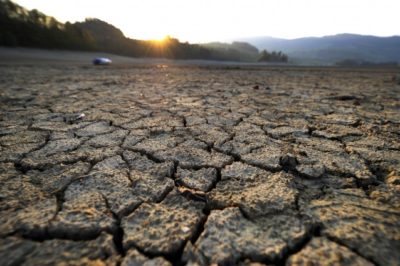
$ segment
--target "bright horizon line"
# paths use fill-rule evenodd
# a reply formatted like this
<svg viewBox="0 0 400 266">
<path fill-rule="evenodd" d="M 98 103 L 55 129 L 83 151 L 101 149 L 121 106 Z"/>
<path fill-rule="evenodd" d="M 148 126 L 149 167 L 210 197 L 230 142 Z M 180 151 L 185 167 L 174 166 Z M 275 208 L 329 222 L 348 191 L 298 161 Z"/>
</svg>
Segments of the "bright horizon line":
<svg viewBox="0 0 400 266">
<path fill-rule="evenodd" d="M 134 36 L 130 36 L 125 33 L 121 28 L 109 22 L 99 18 L 93 17 L 86 17 L 85 19 L 78 21 L 61 21 L 56 18 L 54 18 L 63 23 L 70 22 L 70 23 L 81 22 L 85 21 L 87 19 L 97 19 L 105 22 L 119 29 L 123 33 L 125 37 L 132 39 L 150 41 L 157 41 L 162 40 L 168 37 L 175 38 L 182 42 L 188 42 L 194 44 L 198 44 L 214 42 L 229 43 L 236 42 L 240 42 L 240 39 L 264 38 L 269 38 L 287 40 L 292 40 L 306 38 L 320 38 L 333 36 L 340 35 L 352 35 L 369 36 L 383 38 L 400 37 L 400 34 L 388 35 L 380 35 L 366 34 L 358 33 L 342 32 L 327 34 L 316 36 L 317 35 L 311 36 L 305 36 L 290 38 L 281 37 L 265 35 L 247 36 L 236 37 L 223 40 L 214 40 L 202 42 L 193 42 L 185 40 L 182 40 L 178 37 L 168 34 L 160 38 L 150 38 L 146 39 L 138 38 Z"/>
<path fill-rule="evenodd" d="M 168 35 L 183 42 L 197 43 L 218 42 L 229 42 L 242 39 L 262 37 L 269 37 L 290 40 L 301 38 L 330 36 L 344 33 L 382 37 L 399 36 L 400 17 L 397 13 L 400 8 L 400 0 L 328 0 L 324 1 L 316 0 L 220 0 L 216 1 L 208 0 L 148 0 L 144 1 L 134 0 L 129 1 L 119 0 L 86 0 L 81 2 L 78 9 L 74 1 L 67 0 L 11 0 L 28 9 L 35 9 L 62 22 L 70 21 L 71 23 L 83 21 L 87 18 L 96 18 L 106 22 L 121 30 L 126 37 L 143 40 L 154 40 L 161 39 Z"/>
</svg>

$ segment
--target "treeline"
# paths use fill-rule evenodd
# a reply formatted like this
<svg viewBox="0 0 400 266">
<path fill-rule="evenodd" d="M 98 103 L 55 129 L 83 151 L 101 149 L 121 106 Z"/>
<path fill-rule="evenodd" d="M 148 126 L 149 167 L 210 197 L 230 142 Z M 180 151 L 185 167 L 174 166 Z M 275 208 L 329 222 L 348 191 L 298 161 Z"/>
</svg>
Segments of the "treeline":
<svg viewBox="0 0 400 266">
<path fill-rule="evenodd" d="M 137 40 L 126 38 L 120 30 L 113 26 L 107 23 L 97 19 L 87 19 L 83 22 L 73 24 L 68 22 L 64 24 L 59 22 L 54 18 L 46 15 L 36 10 L 29 11 L 22 7 L 8 0 L 0 0 L 0 45 L 5 46 L 16 46 L 40 48 L 53 49 L 63 49 L 108 52 L 123 55 L 137 57 L 162 57 L 174 59 L 212 59 L 212 55 L 209 50 L 198 45 L 194 45 L 180 42 L 176 39 L 171 38 L 167 38 L 162 42 Z"/>
<path fill-rule="evenodd" d="M 96 41 L 96 49 L 100 51 L 104 51 L 127 56 L 138 57 L 162 57 L 172 59 L 213 59 L 212 56 L 211 51 L 198 45 L 186 43 L 182 43 L 177 39 L 167 36 L 163 41 L 148 41 L 126 38 L 120 30 L 112 25 L 98 19 L 86 19 L 84 22 L 74 23 L 80 28 L 90 33 Z"/>
<path fill-rule="evenodd" d="M 227 44 L 215 45 L 202 45 L 183 43 L 174 38 L 167 37 L 162 41 L 146 41 L 127 38 L 120 30 L 112 25 L 97 19 L 87 19 L 83 22 L 73 23 L 68 22 L 64 24 L 59 22 L 54 18 L 46 15 L 36 10 L 28 10 L 8 0 L 0 0 L 0 46 L 16 46 L 53 49 L 62 49 L 107 52 L 122 55 L 136 57 L 160 57 L 172 59 L 196 59 L 242 61 L 255 62 L 260 55 L 257 48 L 246 43 L 234 43 L 226 47 Z"/>
<path fill-rule="evenodd" d="M 0 45 L 7 46 L 21 46 L 28 47 L 68 49 L 75 50 L 96 50 L 96 43 L 92 36 L 87 32 L 76 25 L 70 23 L 62 24 L 52 17 L 47 16 L 36 10 L 29 11 L 7 0 L 0 0 Z"/>
<path fill-rule="evenodd" d="M 264 51 L 261 51 L 259 59 L 258 57 L 258 62 L 279 62 L 284 63 L 288 62 L 288 56 L 280 51 L 278 52 L 272 51 L 274 52 L 269 53 L 267 50 L 263 50 Z"/>
</svg>

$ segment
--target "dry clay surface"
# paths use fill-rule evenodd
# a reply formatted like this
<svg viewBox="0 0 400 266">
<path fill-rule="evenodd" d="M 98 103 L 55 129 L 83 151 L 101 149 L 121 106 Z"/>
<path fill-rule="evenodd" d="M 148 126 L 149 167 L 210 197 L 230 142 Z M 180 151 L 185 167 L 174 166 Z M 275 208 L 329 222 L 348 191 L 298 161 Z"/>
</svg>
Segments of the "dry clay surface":
<svg viewBox="0 0 400 266">
<path fill-rule="evenodd" d="M 400 88 L 394 72 L 379 70 L 298 69 L 197 67 L 125 67 L 45 66 L 0 66 L 0 265 L 240 265 L 400 265 L 400 102 Z"/>
</svg>

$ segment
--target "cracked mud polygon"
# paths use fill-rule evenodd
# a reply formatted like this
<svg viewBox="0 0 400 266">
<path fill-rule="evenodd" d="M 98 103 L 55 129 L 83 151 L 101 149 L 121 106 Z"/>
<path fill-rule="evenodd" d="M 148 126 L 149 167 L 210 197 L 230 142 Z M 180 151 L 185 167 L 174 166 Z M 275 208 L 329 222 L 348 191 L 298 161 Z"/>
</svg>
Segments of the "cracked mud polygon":
<svg viewBox="0 0 400 266">
<path fill-rule="evenodd" d="M 81 66 L 2 66 L 0 67 L 0 264 L 5 265 L 261 265 L 400 265 L 400 102 L 400 85 L 392 78 L 397 73 L 389 70 L 352 70 L 321 68 L 189 67 L 159 66 L 94 68 Z"/>
</svg>

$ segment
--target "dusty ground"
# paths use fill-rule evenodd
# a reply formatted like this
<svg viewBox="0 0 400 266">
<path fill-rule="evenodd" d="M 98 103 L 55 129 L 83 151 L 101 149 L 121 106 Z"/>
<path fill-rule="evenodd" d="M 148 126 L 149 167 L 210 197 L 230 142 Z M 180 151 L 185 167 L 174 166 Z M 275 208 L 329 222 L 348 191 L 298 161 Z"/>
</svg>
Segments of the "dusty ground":
<svg viewBox="0 0 400 266">
<path fill-rule="evenodd" d="M 400 265 L 400 114 L 399 109 L 400 87 L 393 71 L 358 71 L 323 69 L 241 69 L 181 67 L 148 67 L 36 66 L 9 66 L 0 66 L 0 265 L 167 265 L 174 264 L 207 265 L 212 263 L 249 265 L 254 262 L 282 265 Z"/>
</svg>

